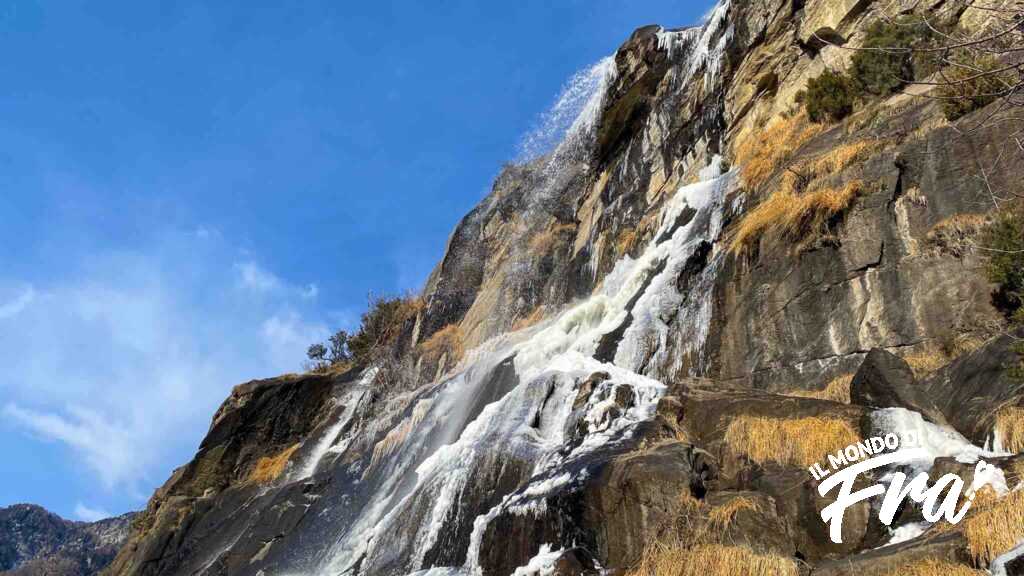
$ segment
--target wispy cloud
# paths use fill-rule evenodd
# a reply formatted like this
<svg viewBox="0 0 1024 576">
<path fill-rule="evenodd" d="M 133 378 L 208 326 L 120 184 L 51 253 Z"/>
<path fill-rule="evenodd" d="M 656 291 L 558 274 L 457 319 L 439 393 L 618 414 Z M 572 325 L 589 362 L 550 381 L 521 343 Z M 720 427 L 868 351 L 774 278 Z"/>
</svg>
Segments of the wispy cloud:
<svg viewBox="0 0 1024 576">
<path fill-rule="evenodd" d="M 264 269 L 256 263 L 251 261 L 234 264 L 238 274 L 240 284 L 246 288 L 256 292 L 265 293 L 281 289 L 284 283 L 275 275 Z"/>
<path fill-rule="evenodd" d="M 9 292 L 18 295 L 0 303 L 0 364 L 5 367 L 0 382 L 0 420 L 36 440 L 60 443 L 95 480 L 97 494 L 130 494 L 140 502 L 179 465 L 191 457 L 217 406 L 237 382 L 301 369 L 307 345 L 328 335 L 307 284 L 287 281 L 249 258 L 239 263 L 237 250 L 217 233 L 202 238 L 190 232 L 182 232 L 145 250 L 98 254 L 89 258 L 76 273 L 57 281 Z M 26 285 L 0 274 L 0 287 Z M 239 290 L 259 292 L 260 298 L 245 297 Z"/>
<path fill-rule="evenodd" d="M 79 454 L 102 481 L 106 489 L 112 490 L 120 484 L 125 484 L 135 488 L 133 483 L 140 479 L 148 460 L 146 454 L 140 453 L 139 438 L 129 426 L 125 426 L 91 409 L 80 406 L 68 406 L 62 414 L 33 411 L 10 403 L 3 408 L 2 413 L 4 417 L 23 427 L 28 431 L 46 439 L 63 442 Z"/>
<path fill-rule="evenodd" d="M 0 305 L 0 320 L 10 318 L 18 314 L 27 307 L 32 304 L 36 297 L 35 290 L 31 285 L 22 290 L 20 294 L 13 299 Z"/>
<path fill-rule="evenodd" d="M 309 345 L 314 342 L 325 341 L 329 333 L 328 328 L 321 322 L 307 322 L 294 312 L 288 312 L 280 315 L 274 315 L 263 322 L 260 332 L 264 341 L 267 356 L 279 372 L 283 372 L 294 366 L 295 358 L 302 358 Z"/>
<path fill-rule="evenodd" d="M 95 522 L 103 519 L 110 518 L 112 514 L 101 508 L 94 508 L 79 502 L 75 505 L 74 515 L 80 520 L 87 522 Z"/>
</svg>

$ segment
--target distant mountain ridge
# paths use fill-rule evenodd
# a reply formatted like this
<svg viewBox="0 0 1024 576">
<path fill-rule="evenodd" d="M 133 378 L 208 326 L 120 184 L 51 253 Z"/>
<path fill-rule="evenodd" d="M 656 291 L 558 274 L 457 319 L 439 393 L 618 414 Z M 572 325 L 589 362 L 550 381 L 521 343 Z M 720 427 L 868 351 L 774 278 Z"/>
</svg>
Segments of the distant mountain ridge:
<svg viewBox="0 0 1024 576">
<path fill-rule="evenodd" d="M 124 543 L 130 531 L 131 522 L 136 513 L 131 513 L 90 523 L 67 520 L 37 505 L 18 504 L 5 508 L 0 508 L 0 573 L 15 575 L 86 576 L 97 573 L 109 564 Z"/>
</svg>

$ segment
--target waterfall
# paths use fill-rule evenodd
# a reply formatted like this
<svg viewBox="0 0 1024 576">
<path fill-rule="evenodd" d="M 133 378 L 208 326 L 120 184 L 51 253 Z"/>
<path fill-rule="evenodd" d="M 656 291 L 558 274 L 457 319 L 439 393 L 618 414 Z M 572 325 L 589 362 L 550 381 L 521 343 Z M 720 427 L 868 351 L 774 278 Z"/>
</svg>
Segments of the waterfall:
<svg viewBox="0 0 1024 576">
<path fill-rule="evenodd" d="M 481 549 L 490 523 L 503 514 L 542 515 L 552 494 L 572 489 L 588 479 L 588 466 L 601 452 L 630 445 L 635 427 L 652 418 L 667 387 L 660 381 L 679 367 L 681 354 L 699 358 L 710 326 L 713 287 L 723 251 L 716 245 L 721 231 L 726 198 L 736 182 L 717 156 L 694 183 L 680 186 L 661 209 L 661 222 L 647 247 L 635 258 L 624 256 L 591 295 L 536 326 L 495 337 L 467 353 L 454 374 L 388 401 L 388 409 L 365 422 L 346 407 L 324 431 L 294 480 L 331 475 L 332 489 L 309 528 L 318 547 L 296 562 L 306 574 L 412 574 L 438 576 L 479 573 Z M 589 160 L 608 89 L 617 69 L 610 56 L 574 75 L 536 128 L 524 138 L 519 156 L 540 168 L 528 212 Z M 686 32 L 687 46 L 678 45 L 674 37 L 659 38 L 681 72 L 717 75 L 723 51 L 728 3 L 718 5 L 702 27 Z M 543 572 L 543 564 L 556 556 L 553 546 L 541 550 L 521 573 Z M 683 290 L 676 281 L 698 257 L 707 260 Z M 354 425 L 365 442 L 337 436 Z M 581 385 L 597 372 L 608 375 L 581 393 Z M 630 405 L 616 407 L 614 400 L 627 387 Z M 611 355 L 604 349 L 611 339 L 614 349 Z"/>
<path fill-rule="evenodd" d="M 574 74 L 562 88 L 554 103 L 540 118 L 536 127 L 523 138 L 519 146 L 519 161 L 528 162 L 550 153 L 558 156 L 558 150 L 567 151 L 578 147 L 582 140 L 586 140 L 595 126 L 600 113 L 607 87 L 614 80 L 616 70 L 613 56 L 608 56 L 589 67 Z"/>
<path fill-rule="evenodd" d="M 452 518 L 463 512 L 464 499 L 476 490 L 474 474 L 502 461 L 514 461 L 526 467 L 526 483 L 474 520 L 464 570 L 474 572 L 486 524 L 509 509 L 521 515 L 543 512 L 547 496 L 585 478 L 585 472 L 570 475 L 566 470 L 584 468 L 589 455 L 602 448 L 628 440 L 631 428 L 652 417 L 665 388 L 661 382 L 640 374 L 633 350 L 656 329 L 646 316 L 623 336 L 623 350 L 613 362 L 602 362 L 594 357 L 602 338 L 620 326 L 629 313 L 645 315 L 636 306 L 687 305 L 679 296 L 671 296 L 674 276 L 701 242 L 714 242 L 720 232 L 724 198 L 733 180 L 732 174 L 721 174 L 718 160 L 704 172 L 705 180 L 678 189 L 655 239 L 637 259 L 622 259 L 597 292 L 547 322 L 521 332 L 497 338 L 474 351 L 466 369 L 410 401 L 409 417 L 416 420 L 413 428 L 404 419 L 386 434 L 387 453 L 374 457 L 370 470 L 363 472 L 364 482 L 371 483 L 370 497 L 358 517 L 327 554 L 318 572 L 344 574 L 392 564 L 397 556 L 409 571 L 424 568 L 430 554 L 451 528 Z M 478 399 L 496 385 L 495 376 L 502 366 L 514 368 L 514 381 L 505 394 L 472 413 Z M 595 372 L 605 372 L 611 377 L 600 384 L 582 407 L 574 407 L 581 382 Z M 636 402 L 621 413 L 608 411 L 616 387 L 631 387 Z M 587 434 L 575 445 L 567 438 L 573 417 L 589 422 Z M 677 226 L 676 214 L 686 209 L 697 212 L 685 225 Z"/>
</svg>

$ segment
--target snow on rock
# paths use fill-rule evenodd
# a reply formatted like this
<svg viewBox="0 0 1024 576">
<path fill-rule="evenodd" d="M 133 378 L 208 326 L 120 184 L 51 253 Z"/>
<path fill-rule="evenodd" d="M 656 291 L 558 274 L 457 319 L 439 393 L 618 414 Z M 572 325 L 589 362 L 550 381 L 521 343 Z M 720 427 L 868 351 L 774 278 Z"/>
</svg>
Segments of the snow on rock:
<svg viewBox="0 0 1024 576">
<path fill-rule="evenodd" d="M 931 525 L 929 522 L 917 522 L 903 525 L 890 530 L 891 538 L 883 547 L 893 545 L 914 539 L 924 533 Z"/>
<path fill-rule="evenodd" d="M 551 576 L 554 572 L 556 563 L 563 553 L 563 550 L 552 550 L 550 545 L 545 544 L 541 546 L 539 553 L 525 566 L 519 567 L 513 572 L 512 576 Z"/>
<path fill-rule="evenodd" d="M 955 430 L 926 421 L 920 413 L 901 408 L 887 408 L 874 411 L 871 415 L 873 428 L 881 433 L 895 433 L 903 439 L 916 439 L 916 447 L 924 449 L 927 454 L 926 459 L 910 463 L 913 468 L 920 471 L 929 471 L 937 457 L 953 457 L 964 463 L 972 463 L 986 457 L 1008 456 L 1008 453 L 991 451 L 974 445 Z"/>
<path fill-rule="evenodd" d="M 990 567 L 990 571 L 993 576 L 1007 576 L 1007 564 L 1023 555 L 1024 555 L 1024 542 L 1022 542 L 1017 544 L 1014 548 L 994 559 Z"/>
</svg>

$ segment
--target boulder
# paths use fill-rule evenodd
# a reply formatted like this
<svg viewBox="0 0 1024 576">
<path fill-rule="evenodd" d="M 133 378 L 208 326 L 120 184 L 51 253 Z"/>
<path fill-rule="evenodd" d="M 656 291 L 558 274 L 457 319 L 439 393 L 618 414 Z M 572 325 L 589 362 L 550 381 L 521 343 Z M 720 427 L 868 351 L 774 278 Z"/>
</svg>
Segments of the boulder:
<svg viewBox="0 0 1024 576">
<path fill-rule="evenodd" d="M 901 358 L 881 348 L 874 348 L 866 356 L 851 383 L 851 403 L 870 408 L 886 408 L 897 407 L 919 412 L 939 421 L 944 421 L 942 415 L 923 394 L 909 365 Z"/>
<path fill-rule="evenodd" d="M 900 573 L 908 567 L 927 560 L 932 560 L 955 564 L 970 565 L 971 560 L 962 534 L 957 531 L 928 532 L 919 538 L 894 545 L 876 548 L 840 559 L 830 560 L 819 563 L 810 572 L 810 576 L 885 576 L 895 573 Z"/>
<path fill-rule="evenodd" d="M 673 428 L 666 423 L 655 421 L 640 426 L 628 446 L 620 446 L 577 463 L 571 474 L 578 482 L 551 494 L 542 495 L 529 507 L 534 513 L 506 510 L 489 523 L 483 537 L 479 562 L 486 575 L 510 574 L 517 567 L 526 565 L 545 543 L 554 549 L 575 547 L 585 550 L 604 568 L 627 568 L 639 559 L 644 549 L 679 518 L 681 494 L 703 496 L 715 474 L 714 463 L 707 453 L 689 444 L 673 439 Z"/>
<path fill-rule="evenodd" d="M 1003 335 L 993 339 L 978 349 L 956 360 L 923 382 L 922 390 L 933 402 L 946 421 L 975 444 L 982 445 L 991 438 L 994 428 L 994 415 L 1003 407 L 1020 405 L 1024 398 L 1024 381 L 1012 377 L 1008 370 L 1020 361 L 1020 356 L 1014 349 L 1020 338 L 1024 338 L 1024 330 L 1019 330 L 1015 333 Z"/>
</svg>

